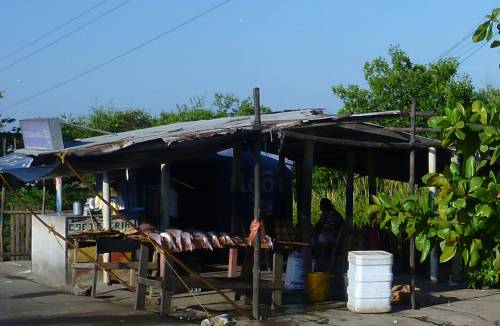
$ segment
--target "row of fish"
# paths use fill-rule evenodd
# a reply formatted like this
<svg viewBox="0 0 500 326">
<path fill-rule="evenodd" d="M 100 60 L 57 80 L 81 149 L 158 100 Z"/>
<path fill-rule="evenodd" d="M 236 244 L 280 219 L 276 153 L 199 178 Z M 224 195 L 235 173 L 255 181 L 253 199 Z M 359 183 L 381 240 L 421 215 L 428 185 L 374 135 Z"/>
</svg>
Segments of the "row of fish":
<svg viewBox="0 0 500 326">
<path fill-rule="evenodd" d="M 149 233 L 149 236 L 159 244 L 165 246 L 169 249 L 175 252 L 188 251 L 192 251 L 200 247 L 204 249 L 212 250 L 222 248 L 226 246 L 231 246 L 246 245 L 247 243 L 244 239 L 238 236 L 231 236 L 224 232 L 204 232 L 196 230 L 188 230 L 184 231 L 177 229 L 167 229 L 160 233 Z M 272 241 L 270 237 L 266 235 L 263 239 L 263 242 L 268 244 L 269 247 L 272 247 Z"/>
</svg>

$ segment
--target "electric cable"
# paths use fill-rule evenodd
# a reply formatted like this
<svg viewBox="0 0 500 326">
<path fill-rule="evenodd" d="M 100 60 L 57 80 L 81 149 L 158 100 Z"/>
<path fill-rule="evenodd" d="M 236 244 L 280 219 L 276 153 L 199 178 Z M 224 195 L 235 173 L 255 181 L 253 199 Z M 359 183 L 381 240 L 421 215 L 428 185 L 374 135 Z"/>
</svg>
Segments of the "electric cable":
<svg viewBox="0 0 500 326">
<path fill-rule="evenodd" d="M 1 108 L 0 111 L 4 111 L 17 106 L 52 91 L 78 79 L 95 71 L 142 48 L 175 31 L 204 16 L 228 3 L 233 0 L 224 0 L 192 17 L 153 37 L 103 62 L 65 80 L 55 84 L 34 94 L 5 107 Z"/>
<path fill-rule="evenodd" d="M 74 34 L 95 22 L 120 8 L 130 2 L 132 0 L 127 0 L 122 2 L 94 18 L 81 25 L 58 38 L 35 50 L 31 52 L 23 57 L 7 65 L 2 68 L 0 68 L 0 72 L 3 72 L 30 58 L 48 48 L 56 44 L 66 38 Z"/>
<path fill-rule="evenodd" d="M 19 47 L 13 51 L 4 56 L 0 58 L 0 63 L 30 46 L 34 44 L 48 36 L 64 27 L 88 13 L 97 8 L 106 2 L 108 0 L 104 0 L 81 12 L 63 23 L 48 31 L 44 33 L 38 37 L 30 41 Z"/>
</svg>

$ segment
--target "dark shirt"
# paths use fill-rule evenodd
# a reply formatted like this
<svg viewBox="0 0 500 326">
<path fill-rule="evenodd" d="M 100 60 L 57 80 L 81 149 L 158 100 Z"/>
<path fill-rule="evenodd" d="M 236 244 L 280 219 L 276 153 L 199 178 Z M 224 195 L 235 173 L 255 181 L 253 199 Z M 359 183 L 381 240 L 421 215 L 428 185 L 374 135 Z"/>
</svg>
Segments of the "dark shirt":
<svg viewBox="0 0 500 326">
<path fill-rule="evenodd" d="M 338 232 L 343 222 L 343 219 L 341 215 L 335 208 L 331 208 L 331 209 L 327 211 L 322 213 L 318 222 L 315 227 L 320 231 L 325 231 L 334 233 Z"/>
</svg>

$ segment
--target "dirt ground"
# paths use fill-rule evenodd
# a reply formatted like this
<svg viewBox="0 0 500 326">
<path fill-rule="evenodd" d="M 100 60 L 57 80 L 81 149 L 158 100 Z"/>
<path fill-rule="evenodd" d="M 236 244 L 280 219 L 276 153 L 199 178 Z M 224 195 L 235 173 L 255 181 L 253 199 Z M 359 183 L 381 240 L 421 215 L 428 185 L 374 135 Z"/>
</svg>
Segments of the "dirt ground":
<svg viewBox="0 0 500 326">
<path fill-rule="evenodd" d="M 16 262 L 0 262 L 0 325 L 131 325 L 199 325 L 200 320 L 186 320 L 196 315 L 203 315 L 199 306 L 190 294 L 182 294 L 174 297 L 173 304 L 176 308 L 176 317 L 160 317 L 155 311 L 139 312 L 133 310 L 134 294 L 117 285 L 110 286 L 99 285 L 97 298 L 71 295 L 68 288 L 53 288 L 42 284 L 32 276 L 29 262 Z M 285 309 L 271 314 L 267 306 L 263 306 L 263 313 L 268 317 L 262 322 L 239 320 L 238 325 L 346 325 L 500 325 L 500 290 L 473 290 L 450 286 L 443 284 L 436 286 L 426 282 L 417 283 L 424 291 L 422 297 L 423 305 L 420 309 L 413 311 L 406 305 L 393 306 L 393 312 L 384 314 L 358 314 L 348 311 L 344 301 L 327 302 L 314 305 L 288 304 Z M 210 313 L 218 314 L 228 310 L 229 306 L 218 296 L 210 292 L 204 292 L 196 297 Z M 297 301 L 297 294 L 284 293 L 284 300 L 289 302 Z M 234 299 L 234 293 L 227 291 L 228 295 Z M 247 308 L 242 300 L 237 303 Z"/>
</svg>

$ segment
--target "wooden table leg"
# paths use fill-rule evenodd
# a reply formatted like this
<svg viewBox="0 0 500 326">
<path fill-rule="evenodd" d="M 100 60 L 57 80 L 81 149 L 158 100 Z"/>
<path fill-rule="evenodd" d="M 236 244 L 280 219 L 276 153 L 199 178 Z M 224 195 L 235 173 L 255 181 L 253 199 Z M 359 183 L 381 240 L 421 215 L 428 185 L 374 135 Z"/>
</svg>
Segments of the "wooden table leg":
<svg viewBox="0 0 500 326">
<path fill-rule="evenodd" d="M 141 242 L 140 251 L 139 263 L 140 261 L 138 273 L 139 277 L 147 277 L 148 270 L 149 252 L 149 247 Z M 137 282 L 136 296 L 135 309 L 138 310 L 144 310 L 145 306 L 146 285 Z"/>
<path fill-rule="evenodd" d="M 274 284 L 279 284 L 280 289 L 276 289 L 272 291 L 272 304 L 271 309 L 276 310 L 282 306 L 282 291 L 281 286 L 282 288 L 283 274 L 283 255 L 280 251 L 275 251 L 273 257 L 273 265 L 272 280 Z"/>
<path fill-rule="evenodd" d="M 91 296 L 94 297 L 96 296 L 97 281 L 98 273 L 98 268 L 97 264 L 94 264 L 94 268 L 92 274 L 92 283 Z M 96 249 L 95 260 L 97 263 L 99 256 L 97 248 L 97 241 L 96 243 Z"/>
<path fill-rule="evenodd" d="M 73 264 L 77 263 L 78 261 L 78 250 L 79 244 L 78 240 L 74 240 L 74 249 L 73 256 L 72 268 L 72 272 L 71 289 L 73 290 L 75 286 L 76 280 L 76 270 L 73 266 Z"/>
<path fill-rule="evenodd" d="M 172 298 L 174 291 L 174 277 L 173 264 L 172 260 L 168 260 L 168 264 L 165 255 L 160 255 L 161 263 L 163 265 L 162 286 L 161 290 L 160 315 L 169 315 L 172 311 Z"/>
</svg>

